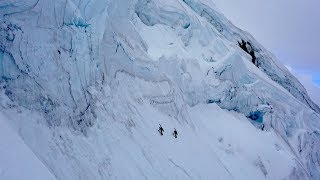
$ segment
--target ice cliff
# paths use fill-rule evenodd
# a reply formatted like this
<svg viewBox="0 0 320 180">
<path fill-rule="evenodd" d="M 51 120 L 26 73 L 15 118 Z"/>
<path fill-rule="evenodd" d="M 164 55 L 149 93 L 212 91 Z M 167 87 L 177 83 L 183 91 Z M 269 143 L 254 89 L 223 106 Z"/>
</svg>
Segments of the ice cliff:
<svg viewBox="0 0 320 180">
<path fill-rule="evenodd" d="M 249 34 L 237 28 L 218 11 L 210 0 L 30 0 L 6 0 L 0 2 L 0 112 L 2 121 L 10 125 L 41 162 L 56 179 L 316 179 L 320 179 L 320 109 L 310 98 L 301 83 L 269 52 Z M 165 135 L 161 137 L 157 131 L 159 124 L 164 127 Z M 179 133 L 177 140 L 171 136 L 174 127 Z M 32 179 L 44 179 L 36 174 Z"/>
</svg>

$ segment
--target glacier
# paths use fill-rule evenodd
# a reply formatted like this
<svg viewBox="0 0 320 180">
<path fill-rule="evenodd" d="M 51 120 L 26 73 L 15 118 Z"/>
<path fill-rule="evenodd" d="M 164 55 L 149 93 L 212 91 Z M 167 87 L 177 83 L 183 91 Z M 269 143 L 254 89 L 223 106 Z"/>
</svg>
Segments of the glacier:
<svg viewBox="0 0 320 180">
<path fill-rule="evenodd" d="M 13 168 L 18 165 L 8 166 L 5 161 L 0 161 L 0 179 L 254 179 L 320 179 L 320 108 L 310 98 L 301 83 L 267 50 L 248 33 L 236 27 L 217 10 L 212 0 L 69 0 L 5 0 L 0 3 L 0 119 L 2 136 L 12 136 L 12 139 L 1 138 L 0 159 L 7 159 L 5 148 L 20 149 L 20 155 L 30 156 L 29 161 L 39 172 L 17 175 Z M 164 129 L 164 136 L 160 136 L 157 130 L 160 123 Z M 175 127 L 179 134 L 176 140 L 171 133 Z M 16 141 L 20 146 L 13 146 L 10 141 Z M 28 171 L 28 167 L 23 165 L 24 172 Z"/>
</svg>

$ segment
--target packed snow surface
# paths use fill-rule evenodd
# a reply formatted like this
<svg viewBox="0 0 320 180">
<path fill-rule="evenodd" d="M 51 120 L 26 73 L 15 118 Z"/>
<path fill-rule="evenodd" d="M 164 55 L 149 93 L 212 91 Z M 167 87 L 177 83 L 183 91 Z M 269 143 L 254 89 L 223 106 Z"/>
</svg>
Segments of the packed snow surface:
<svg viewBox="0 0 320 180">
<path fill-rule="evenodd" d="M 1 134 L 0 179 L 253 179 L 320 179 L 320 109 L 309 97 L 306 91 L 296 78 L 248 33 L 237 28 L 218 11 L 210 0 L 27 0 L 7 0 L 0 3 L 0 126 Z M 160 136 L 158 129 L 160 123 L 164 129 L 164 135 Z M 178 138 L 174 138 L 172 134 L 175 127 L 178 132 Z M 18 158 L 14 159 L 13 153 L 17 153 Z"/>
<path fill-rule="evenodd" d="M 8 121 L 4 115 L 0 113 L 0 128 L 1 126 L 0 137 L 0 179 L 10 179 L 14 180 L 19 179 L 48 180 L 52 180 L 56 179 L 50 172 L 47 168 L 36 156 L 13 129 L 8 125 L 6 121 Z"/>
</svg>

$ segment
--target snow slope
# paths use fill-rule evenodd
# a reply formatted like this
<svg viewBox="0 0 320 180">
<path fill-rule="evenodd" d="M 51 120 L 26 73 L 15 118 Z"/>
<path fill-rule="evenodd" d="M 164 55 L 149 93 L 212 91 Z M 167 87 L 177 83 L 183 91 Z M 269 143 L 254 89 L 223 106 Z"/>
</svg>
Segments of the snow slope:
<svg viewBox="0 0 320 180">
<path fill-rule="evenodd" d="M 39 139 L 41 144 L 34 152 L 41 153 L 50 149 L 54 152 L 45 155 L 51 161 L 45 161 L 51 168 L 53 164 L 55 175 L 61 179 L 153 179 L 206 179 L 210 178 L 225 179 L 280 179 L 288 177 L 296 164 L 294 157 L 276 134 L 269 132 L 262 132 L 251 125 L 243 115 L 237 114 L 233 115 L 213 104 L 208 105 L 202 104 L 185 110 L 189 112 L 189 123 L 193 126 L 186 126 L 156 110 L 148 104 L 138 104 L 135 108 L 140 114 L 140 121 L 132 121 L 120 123 L 106 121 L 101 123 L 99 127 L 92 127 L 89 137 L 85 138 L 62 130 L 55 130 L 51 136 L 48 129 L 39 124 L 35 126 L 26 128 L 20 132 L 23 137 L 27 136 Z M 10 118 L 15 117 L 21 121 L 27 121 L 22 123 L 27 123 L 38 117 L 27 110 L 22 109 L 17 117 L 16 113 L 9 108 L 6 112 Z M 157 131 L 157 123 L 161 123 L 165 130 L 164 136 L 160 136 Z M 170 132 L 175 126 L 178 130 L 179 136 L 176 140 Z M 25 119 L 22 117 L 30 117 L 30 119 Z"/>
<path fill-rule="evenodd" d="M 235 27 L 216 10 L 212 2 L 207 0 L 123 0 L 111 1 L 93 0 L 89 1 L 71 0 L 30 0 L 26 1 L 9 0 L 0 3 L 0 65 L 1 87 L 0 104 L 4 123 L 9 124 L 33 152 L 57 179 L 320 179 L 319 147 L 320 108 L 312 102 L 302 85 L 266 50 L 247 33 Z M 165 136 L 160 136 L 157 131 L 159 123 L 165 128 Z M 171 133 L 175 127 L 178 131 L 178 139 L 174 139 Z M 259 129 L 264 125 L 265 132 Z"/>
<path fill-rule="evenodd" d="M 26 179 L 43 180 L 51 180 L 55 179 L 55 178 L 43 163 L 38 159 L 24 142 L 15 131 L 13 131 L 11 127 L 7 124 L 7 120 L 2 113 L 0 116 L 0 125 L 1 129 L 0 142 L 0 179 L 7 179 L 22 180 Z"/>
</svg>

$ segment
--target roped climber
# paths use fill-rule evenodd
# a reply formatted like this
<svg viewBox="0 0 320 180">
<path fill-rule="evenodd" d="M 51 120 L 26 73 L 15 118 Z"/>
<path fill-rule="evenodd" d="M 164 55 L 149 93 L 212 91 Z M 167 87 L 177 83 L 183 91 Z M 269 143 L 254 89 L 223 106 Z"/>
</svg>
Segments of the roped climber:
<svg viewBox="0 0 320 180">
<path fill-rule="evenodd" d="M 164 130 L 160 124 L 159 125 L 159 129 L 158 130 L 161 136 L 163 135 Z"/>
<path fill-rule="evenodd" d="M 174 127 L 173 135 L 176 139 L 178 134 L 177 131 Z"/>
</svg>

